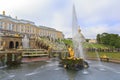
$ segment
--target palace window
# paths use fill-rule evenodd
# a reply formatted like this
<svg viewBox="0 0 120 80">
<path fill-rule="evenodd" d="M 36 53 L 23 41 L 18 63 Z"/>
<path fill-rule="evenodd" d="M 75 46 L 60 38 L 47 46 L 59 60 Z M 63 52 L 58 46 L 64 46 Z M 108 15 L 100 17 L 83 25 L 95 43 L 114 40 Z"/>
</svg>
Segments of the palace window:
<svg viewBox="0 0 120 80">
<path fill-rule="evenodd" d="M 19 32 L 19 25 L 16 26 L 16 31 Z"/>
<path fill-rule="evenodd" d="M 10 22 L 9 26 L 9 30 L 12 30 L 13 28 L 12 24 Z"/>
<path fill-rule="evenodd" d="M 21 32 L 25 32 L 25 25 L 21 25 Z"/>
</svg>

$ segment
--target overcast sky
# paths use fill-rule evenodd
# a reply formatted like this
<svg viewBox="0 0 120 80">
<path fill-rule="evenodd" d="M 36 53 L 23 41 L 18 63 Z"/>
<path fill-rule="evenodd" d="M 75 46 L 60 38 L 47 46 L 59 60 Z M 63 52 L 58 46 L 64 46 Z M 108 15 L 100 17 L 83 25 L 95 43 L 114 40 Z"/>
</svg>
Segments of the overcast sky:
<svg viewBox="0 0 120 80">
<path fill-rule="evenodd" d="M 71 37 L 72 35 L 72 7 L 74 2 L 74 4 L 76 9 L 77 19 L 78 17 L 78 22 L 82 31 L 83 35 L 87 38 L 96 38 L 96 36 L 99 32 L 100 34 L 104 32 L 111 33 L 119 34 L 120 36 L 120 0 L 0 0 L 0 15 L 4 9 L 6 11 L 6 15 L 9 15 L 14 18 L 16 16 L 19 18 L 17 19 L 22 19 L 29 20 L 35 22 L 36 25 L 41 25 L 54 28 L 63 32 L 66 38 L 67 37 Z"/>
</svg>

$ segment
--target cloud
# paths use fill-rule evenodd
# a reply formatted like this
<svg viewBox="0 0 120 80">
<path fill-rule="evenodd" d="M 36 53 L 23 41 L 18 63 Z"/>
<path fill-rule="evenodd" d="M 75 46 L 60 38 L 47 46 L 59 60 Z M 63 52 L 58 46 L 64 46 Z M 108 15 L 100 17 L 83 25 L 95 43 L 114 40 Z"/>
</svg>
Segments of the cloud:
<svg viewBox="0 0 120 80">
<path fill-rule="evenodd" d="M 1 13 L 4 9 L 6 11 L 6 15 L 10 15 L 14 17 L 14 16 L 18 16 L 19 20 L 21 18 L 26 19 L 30 19 L 32 21 L 33 19 L 33 21 L 37 19 L 34 19 L 39 17 L 45 19 L 41 16 L 47 15 L 45 14 L 51 11 L 49 10 L 51 10 L 49 6 L 51 6 L 52 3 L 51 0 L 29 0 L 31 1 L 27 0 L 0 0 L 0 8 L 1 12 L 0 10 Z"/>
<path fill-rule="evenodd" d="M 83 28 L 82 26 L 82 31 L 86 38 L 94 38 L 95 39 L 97 34 L 100 34 L 104 32 L 108 32 L 109 31 L 108 27 L 109 26 L 105 24 L 102 24 L 93 26 L 85 27 Z"/>
<path fill-rule="evenodd" d="M 109 33 L 115 33 L 120 34 L 119 32 L 119 28 L 118 28 L 120 20 L 120 14 L 119 16 L 120 12 L 119 10 L 120 4 L 119 6 L 120 2 L 120 1 L 116 0 L 102 0 L 98 1 L 94 0 L 76 0 L 75 2 L 76 6 L 76 10 L 78 18 L 79 24 L 81 26 L 83 33 L 88 38 L 95 38 L 98 33 L 108 32 Z M 87 27 L 84 27 L 85 26 Z"/>
<path fill-rule="evenodd" d="M 72 31 L 72 28 L 70 22 L 71 20 L 69 19 L 72 19 L 64 15 L 66 14 L 63 12 L 56 12 L 56 14 L 55 12 L 52 20 L 51 18 L 51 27 L 61 31 L 65 34 L 66 34 L 65 37 L 71 37 L 72 33 L 71 35 Z M 69 15 L 70 15 L 70 14 L 69 13 Z"/>
<path fill-rule="evenodd" d="M 118 34 L 120 35 L 120 28 L 119 30 L 120 24 L 119 23 L 114 25 L 102 24 L 98 24 L 94 26 L 84 27 L 82 26 L 81 30 L 82 28 L 82 32 L 86 38 L 94 38 L 95 39 L 97 34 L 101 34 L 105 32 L 107 33 Z"/>
<path fill-rule="evenodd" d="M 112 33 L 119 34 L 120 36 L 120 28 L 119 30 L 120 26 L 120 23 L 117 23 L 117 24 L 110 26 L 108 31 L 110 32 L 108 33 Z"/>
<path fill-rule="evenodd" d="M 120 20 L 120 14 L 119 16 L 120 12 L 119 10 L 120 4 L 119 6 L 120 2 L 120 1 L 116 0 L 103 0 L 97 1 L 99 0 L 95 1 L 97 0 L 76 0 L 75 2 L 76 6 L 77 14 L 80 20 L 82 20 L 83 23 L 87 25 L 92 24 L 93 22 L 93 24 L 97 23 L 101 23 L 113 20 Z"/>
<path fill-rule="evenodd" d="M 18 16 L 19 19 L 26 19 L 34 22 L 38 25 L 43 25 L 54 28 L 61 31 L 65 34 L 65 37 L 72 37 L 72 8 L 74 2 L 76 10 L 76 11 L 78 19 L 78 24 L 81 26 L 82 32 L 85 36 L 87 38 L 95 38 L 98 33 L 106 32 L 120 34 L 120 28 L 119 30 L 120 23 L 119 25 L 120 19 L 120 9 L 119 11 L 120 4 L 119 6 L 120 2 L 119 0 L 0 0 L 0 11 L 1 13 L 4 9 L 5 10 L 7 15 L 11 15 L 12 17 L 17 16 Z"/>
</svg>

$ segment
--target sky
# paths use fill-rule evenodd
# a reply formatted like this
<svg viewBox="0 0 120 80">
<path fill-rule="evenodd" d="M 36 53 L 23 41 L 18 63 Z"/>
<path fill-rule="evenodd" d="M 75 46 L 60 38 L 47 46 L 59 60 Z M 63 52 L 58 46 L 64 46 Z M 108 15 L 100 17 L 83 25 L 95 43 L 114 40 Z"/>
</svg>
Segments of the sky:
<svg viewBox="0 0 120 80">
<path fill-rule="evenodd" d="M 36 25 L 40 25 L 49 27 L 54 28 L 57 30 L 62 31 L 66 38 L 71 37 L 72 37 L 72 11 L 73 3 L 75 6 L 78 23 L 82 32 L 82 34 L 86 37 L 84 38 L 95 39 L 97 34 L 101 34 L 104 32 L 118 34 L 120 35 L 120 8 L 120 0 L 0 0 L 0 13 L 1 15 L 3 10 L 7 13 L 5 14 L 14 18 L 15 18 L 16 15 L 18 19 L 22 19 L 29 20 L 35 22 Z"/>
</svg>

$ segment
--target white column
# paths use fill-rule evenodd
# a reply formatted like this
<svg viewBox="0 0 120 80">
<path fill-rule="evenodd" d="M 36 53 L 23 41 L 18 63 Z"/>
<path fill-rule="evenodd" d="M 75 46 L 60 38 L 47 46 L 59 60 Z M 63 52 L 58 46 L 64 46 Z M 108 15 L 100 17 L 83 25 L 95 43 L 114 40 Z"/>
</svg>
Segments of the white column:
<svg viewBox="0 0 120 80">
<path fill-rule="evenodd" d="M 7 54 L 5 54 L 5 64 L 7 61 Z"/>
<path fill-rule="evenodd" d="M 15 54 L 12 54 L 12 61 L 15 61 Z"/>
</svg>

